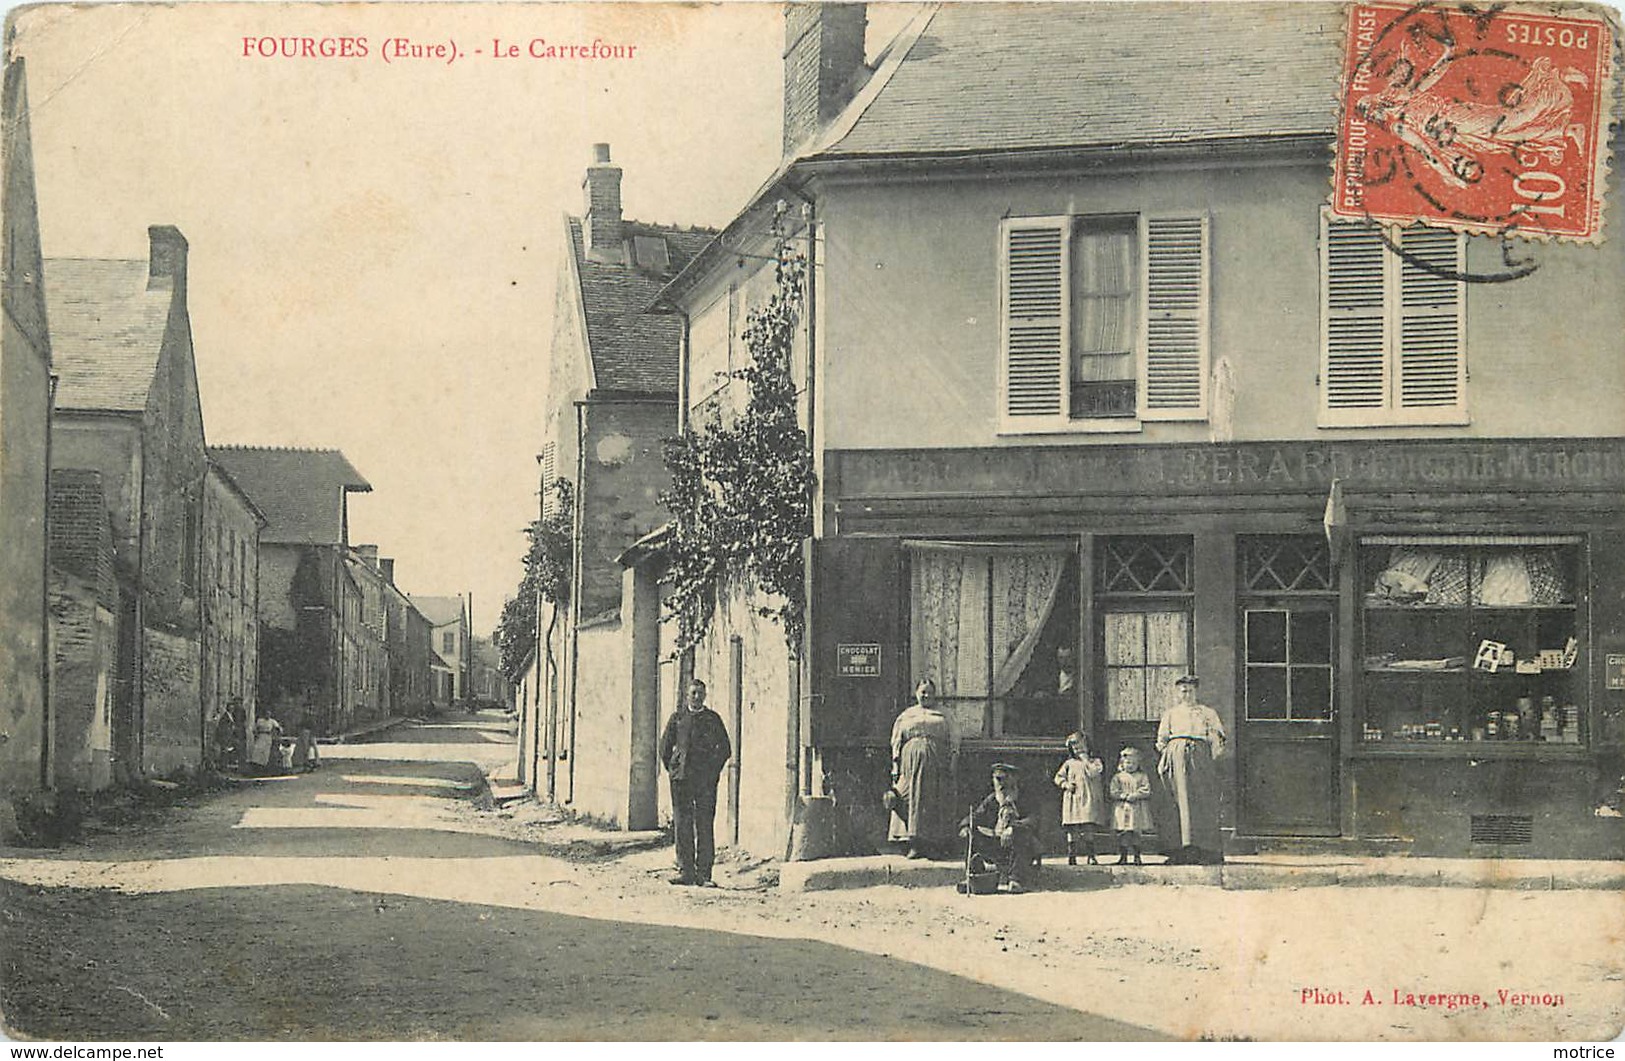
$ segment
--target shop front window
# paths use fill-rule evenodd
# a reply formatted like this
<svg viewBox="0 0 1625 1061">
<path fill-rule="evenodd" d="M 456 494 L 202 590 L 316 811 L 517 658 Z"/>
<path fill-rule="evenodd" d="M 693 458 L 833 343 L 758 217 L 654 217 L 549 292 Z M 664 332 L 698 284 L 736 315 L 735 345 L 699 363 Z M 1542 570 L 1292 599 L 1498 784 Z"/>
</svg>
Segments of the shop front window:
<svg viewBox="0 0 1625 1061">
<path fill-rule="evenodd" d="M 1363 540 L 1360 552 L 1363 619 L 1361 737 L 1366 744 L 1463 743 L 1523 747 L 1584 743 L 1586 697 L 1583 612 L 1579 606 L 1583 553 L 1577 538 L 1528 535 L 1487 538 L 1445 537 L 1374 537 Z"/>
<path fill-rule="evenodd" d="M 1077 567 L 1072 549 L 1049 546 L 911 543 L 909 547 L 911 600 L 911 662 L 914 679 L 934 679 L 943 706 L 951 712 L 962 738 L 1060 738 L 1078 725 L 1078 673 L 1076 655 Z"/>
<path fill-rule="evenodd" d="M 1165 707 L 1175 702 L 1175 680 L 1191 670 L 1193 564 L 1189 537 L 1108 537 L 1098 540 L 1097 563 L 1106 721 L 1158 721 Z"/>
</svg>

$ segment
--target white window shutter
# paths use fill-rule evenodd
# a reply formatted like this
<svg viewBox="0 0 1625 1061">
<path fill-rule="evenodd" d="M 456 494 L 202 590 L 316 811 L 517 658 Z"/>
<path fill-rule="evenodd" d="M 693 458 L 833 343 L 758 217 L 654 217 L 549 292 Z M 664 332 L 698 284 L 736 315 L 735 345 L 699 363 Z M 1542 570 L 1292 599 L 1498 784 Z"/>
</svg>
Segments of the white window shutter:
<svg viewBox="0 0 1625 1061">
<path fill-rule="evenodd" d="M 1067 218 L 1007 218 L 1001 227 L 1003 277 L 999 392 L 1001 425 L 1006 431 L 1053 430 L 1067 418 L 1068 261 Z"/>
<path fill-rule="evenodd" d="M 1209 225 L 1207 216 L 1165 217 L 1150 216 L 1144 220 L 1145 342 L 1140 378 L 1142 420 L 1200 420 L 1206 417 L 1209 352 Z"/>
<path fill-rule="evenodd" d="M 1427 269 L 1400 258 L 1400 304 L 1397 367 L 1397 407 L 1403 409 L 1459 409 L 1463 405 L 1465 366 L 1463 351 L 1463 322 L 1464 282 L 1457 278 L 1463 273 L 1465 236 L 1441 229 L 1407 228 L 1399 234 L 1399 246 L 1409 255 L 1433 268 Z"/>
<path fill-rule="evenodd" d="M 1324 423 L 1360 423 L 1372 415 L 1361 411 L 1388 408 L 1388 328 L 1386 308 L 1388 286 L 1386 262 L 1388 255 L 1379 227 L 1363 222 L 1333 220 L 1323 214 L 1322 246 L 1323 306 L 1322 414 Z"/>
<path fill-rule="evenodd" d="M 559 507 L 557 492 L 553 488 L 554 481 L 557 476 L 557 442 L 548 442 L 543 448 L 540 463 L 541 470 L 542 512 L 544 518 L 553 515 Z"/>
</svg>

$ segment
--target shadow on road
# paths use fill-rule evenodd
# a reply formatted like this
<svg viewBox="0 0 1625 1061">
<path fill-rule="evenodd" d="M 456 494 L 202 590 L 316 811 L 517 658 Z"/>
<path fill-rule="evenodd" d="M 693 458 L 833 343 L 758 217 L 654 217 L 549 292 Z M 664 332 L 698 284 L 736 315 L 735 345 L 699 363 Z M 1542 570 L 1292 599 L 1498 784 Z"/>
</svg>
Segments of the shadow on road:
<svg viewBox="0 0 1625 1061">
<path fill-rule="evenodd" d="M 300 885 L 137 895 L 71 888 L 36 888 L 0 881 L 0 947 L 8 957 L 0 974 L 0 1001 L 9 1030 L 50 1039 L 180 1040 L 607 1039 L 1142 1039 L 1154 1033 L 906 962 L 816 942 L 585 918 L 565 914 Z"/>
</svg>

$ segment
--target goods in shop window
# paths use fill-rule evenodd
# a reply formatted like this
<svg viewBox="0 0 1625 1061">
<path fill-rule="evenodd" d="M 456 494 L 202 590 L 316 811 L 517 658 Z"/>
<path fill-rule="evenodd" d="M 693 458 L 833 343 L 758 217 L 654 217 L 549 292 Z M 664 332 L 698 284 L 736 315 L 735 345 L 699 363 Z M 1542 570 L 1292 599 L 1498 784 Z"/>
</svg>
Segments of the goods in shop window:
<svg viewBox="0 0 1625 1061">
<path fill-rule="evenodd" d="M 1473 669 L 1497 674 L 1501 667 L 1512 661 L 1506 643 L 1485 639 L 1480 644 L 1474 658 Z"/>
</svg>

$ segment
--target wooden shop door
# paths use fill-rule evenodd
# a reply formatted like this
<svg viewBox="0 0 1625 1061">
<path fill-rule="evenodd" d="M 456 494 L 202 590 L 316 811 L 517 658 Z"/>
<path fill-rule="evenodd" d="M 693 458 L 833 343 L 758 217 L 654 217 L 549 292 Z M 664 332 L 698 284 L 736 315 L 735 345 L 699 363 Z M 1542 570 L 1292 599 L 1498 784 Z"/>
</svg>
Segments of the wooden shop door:
<svg viewBox="0 0 1625 1061">
<path fill-rule="evenodd" d="M 1334 697 L 1335 613 L 1331 600 L 1278 599 L 1250 601 L 1242 607 L 1238 669 L 1240 678 L 1238 762 L 1239 826 L 1243 835 L 1325 836 L 1339 834 L 1338 739 Z"/>
</svg>

